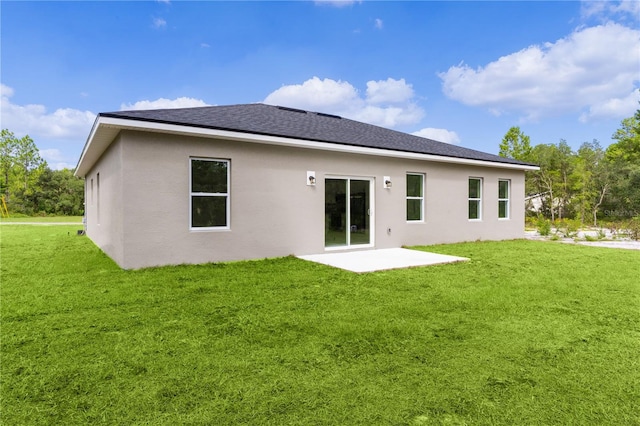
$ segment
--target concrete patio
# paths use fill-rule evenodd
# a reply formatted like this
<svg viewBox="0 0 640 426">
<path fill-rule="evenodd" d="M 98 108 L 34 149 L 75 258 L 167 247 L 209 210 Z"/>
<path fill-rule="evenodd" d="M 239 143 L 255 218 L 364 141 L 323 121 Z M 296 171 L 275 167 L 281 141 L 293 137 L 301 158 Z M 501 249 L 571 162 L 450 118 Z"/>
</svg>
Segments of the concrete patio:
<svg viewBox="0 0 640 426">
<path fill-rule="evenodd" d="M 297 256 L 298 258 L 358 273 L 432 265 L 468 261 L 468 258 L 432 253 L 401 248 L 392 248 L 390 249 L 369 250 L 345 252 L 332 252 L 314 255 Z"/>
</svg>

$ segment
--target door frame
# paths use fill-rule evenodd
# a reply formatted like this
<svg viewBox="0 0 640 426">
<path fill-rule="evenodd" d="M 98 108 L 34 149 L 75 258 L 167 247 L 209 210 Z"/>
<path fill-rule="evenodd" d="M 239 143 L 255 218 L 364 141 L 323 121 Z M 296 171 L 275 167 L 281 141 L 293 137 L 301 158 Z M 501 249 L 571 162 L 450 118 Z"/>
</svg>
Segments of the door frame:
<svg viewBox="0 0 640 426">
<path fill-rule="evenodd" d="M 346 228 L 347 236 L 347 244 L 343 246 L 335 246 L 327 247 L 325 240 L 323 243 L 325 251 L 330 251 L 351 250 L 363 248 L 375 248 L 375 177 L 371 176 L 343 175 L 325 174 L 323 184 L 326 185 L 326 179 L 342 179 L 347 180 L 347 206 L 346 217 L 348 220 Z M 350 241 L 350 234 L 349 230 L 350 222 L 350 180 L 369 181 L 369 229 L 370 240 L 368 244 L 360 244 L 352 245 Z M 323 211 L 326 207 L 326 189 L 323 193 Z M 325 216 L 323 213 L 323 230 L 324 228 Z M 323 239 L 326 232 L 326 228 L 323 234 Z"/>
</svg>

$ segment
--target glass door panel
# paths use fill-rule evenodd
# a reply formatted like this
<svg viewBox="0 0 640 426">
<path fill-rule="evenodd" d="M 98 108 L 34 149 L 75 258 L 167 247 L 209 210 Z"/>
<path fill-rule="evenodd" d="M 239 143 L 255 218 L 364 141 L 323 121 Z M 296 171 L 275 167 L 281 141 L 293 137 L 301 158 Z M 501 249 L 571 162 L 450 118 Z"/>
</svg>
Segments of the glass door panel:
<svg viewBox="0 0 640 426">
<path fill-rule="evenodd" d="M 348 247 L 354 245 L 366 245 L 371 244 L 370 209 L 370 202 L 371 180 L 340 178 L 326 178 L 325 183 L 325 247 Z"/>
<path fill-rule="evenodd" d="M 349 186 L 350 200 L 349 224 L 350 236 L 349 240 L 350 245 L 370 244 L 370 218 L 369 213 L 370 205 L 369 200 L 370 182 L 367 180 L 358 180 L 352 179 Z"/>
<path fill-rule="evenodd" d="M 325 179 L 325 247 L 345 246 L 348 244 L 347 237 L 347 179 Z"/>
</svg>

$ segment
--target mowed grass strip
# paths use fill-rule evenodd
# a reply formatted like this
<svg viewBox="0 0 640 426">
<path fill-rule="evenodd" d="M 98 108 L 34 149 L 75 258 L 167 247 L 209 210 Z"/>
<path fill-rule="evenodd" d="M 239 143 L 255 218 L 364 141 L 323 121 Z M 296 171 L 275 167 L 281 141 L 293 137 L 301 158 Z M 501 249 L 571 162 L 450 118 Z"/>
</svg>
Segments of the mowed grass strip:
<svg viewBox="0 0 640 426">
<path fill-rule="evenodd" d="M 4 217 L 0 217 L 0 224 L 23 223 L 45 224 L 50 223 L 77 223 L 81 225 L 83 217 L 81 216 L 34 216 L 16 215 L 18 216 Z"/>
<path fill-rule="evenodd" d="M 386 424 L 639 424 L 640 378 L 640 252 L 531 241 L 485 242 L 426 247 L 420 249 L 471 258 L 470 262 L 358 275 L 290 257 L 256 261 L 122 271 L 85 237 L 75 236 L 76 227 L 9 226 L 1 228 L 1 424 L 228 424 L 363 425 Z"/>
</svg>

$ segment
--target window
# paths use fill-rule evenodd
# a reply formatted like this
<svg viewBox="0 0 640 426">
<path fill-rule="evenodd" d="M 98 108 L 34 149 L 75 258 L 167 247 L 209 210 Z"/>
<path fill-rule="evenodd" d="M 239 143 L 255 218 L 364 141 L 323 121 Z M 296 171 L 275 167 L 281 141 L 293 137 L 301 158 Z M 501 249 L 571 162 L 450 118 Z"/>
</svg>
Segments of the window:
<svg viewBox="0 0 640 426">
<path fill-rule="evenodd" d="M 94 181 L 92 177 L 90 180 L 90 204 L 93 205 L 94 203 Z"/>
<path fill-rule="evenodd" d="M 96 222 L 99 226 L 100 224 L 100 173 L 97 173 L 96 178 L 96 192 L 97 192 L 96 196 L 97 200 L 96 217 Z"/>
<path fill-rule="evenodd" d="M 229 160 L 222 160 L 192 158 L 190 164 L 190 194 L 191 228 L 201 229 L 224 228 L 229 228 Z"/>
<path fill-rule="evenodd" d="M 510 180 L 498 180 L 498 218 L 503 219 L 509 219 L 509 208 L 510 186 Z"/>
<path fill-rule="evenodd" d="M 481 220 L 482 214 L 481 208 L 482 206 L 482 178 L 469 178 L 468 185 L 468 218 L 471 220 Z"/>
<path fill-rule="evenodd" d="M 424 221 L 424 174 L 416 174 L 408 173 L 406 176 L 406 221 Z"/>
</svg>

